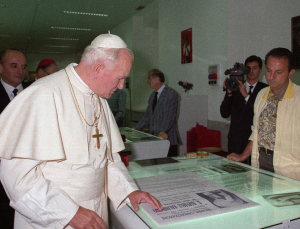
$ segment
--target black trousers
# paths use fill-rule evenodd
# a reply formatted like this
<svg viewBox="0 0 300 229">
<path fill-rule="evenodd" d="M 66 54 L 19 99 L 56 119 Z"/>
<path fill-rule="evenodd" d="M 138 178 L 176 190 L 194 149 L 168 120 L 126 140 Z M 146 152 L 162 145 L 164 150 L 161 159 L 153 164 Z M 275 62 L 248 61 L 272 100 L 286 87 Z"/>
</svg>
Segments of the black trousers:
<svg viewBox="0 0 300 229">
<path fill-rule="evenodd" d="M 0 181 L 0 228 L 3 229 L 13 229 L 14 227 L 14 210 L 13 208 L 9 206 L 9 198 L 8 198 L 4 189 Z"/>
<path fill-rule="evenodd" d="M 171 145 L 169 149 L 167 157 L 174 157 L 178 156 L 178 146 L 176 145 Z"/>
</svg>

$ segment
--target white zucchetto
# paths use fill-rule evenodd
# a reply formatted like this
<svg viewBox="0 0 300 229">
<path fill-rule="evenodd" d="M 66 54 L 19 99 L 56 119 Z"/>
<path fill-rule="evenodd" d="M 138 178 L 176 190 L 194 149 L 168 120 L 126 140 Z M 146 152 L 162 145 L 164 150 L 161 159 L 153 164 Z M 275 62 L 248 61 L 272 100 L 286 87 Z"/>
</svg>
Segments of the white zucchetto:
<svg viewBox="0 0 300 229">
<path fill-rule="evenodd" d="M 108 33 L 110 34 L 102 34 L 96 37 L 91 43 L 92 46 L 100 47 L 105 48 L 127 48 L 127 46 L 126 44 L 119 36 L 115 35 Z"/>
</svg>

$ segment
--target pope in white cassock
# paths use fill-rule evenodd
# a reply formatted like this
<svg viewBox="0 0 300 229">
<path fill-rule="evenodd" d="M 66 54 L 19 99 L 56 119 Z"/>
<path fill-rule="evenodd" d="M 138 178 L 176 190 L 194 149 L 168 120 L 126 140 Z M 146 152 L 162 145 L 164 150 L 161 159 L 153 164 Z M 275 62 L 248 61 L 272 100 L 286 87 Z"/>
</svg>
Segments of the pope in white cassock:
<svg viewBox="0 0 300 229">
<path fill-rule="evenodd" d="M 140 202 L 148 202 L 155 208 L 159 210 L 164 209 L 155 198 L 146 192 L 139 191 L 137 187 L 117 153 L 125 148 L 114 118 L 105 99 L 110 97 L 117 88 L 123 89 L 124 80 L 129 74 L 133 60 L 133 55 L 122 39 L 115 35 L 109 34 L 104 34 L 95 38 L 91 44 L 85 50 L 79 64 L 70 64 L 65 69 L 37 81 L 25 90 L 10 103 L 0 116 L 0 155 L 1 159 L 0 170 L 0 179 L 10 199 L 10 205 L 16 210 L 15 217 L 15 228 L 75 228 L 100 229 L 108 227 L 107 212 L 107 196 L 111 199 L 115 208 L 119 208 L 130 201 L 136 211 Z"/>
</svg>

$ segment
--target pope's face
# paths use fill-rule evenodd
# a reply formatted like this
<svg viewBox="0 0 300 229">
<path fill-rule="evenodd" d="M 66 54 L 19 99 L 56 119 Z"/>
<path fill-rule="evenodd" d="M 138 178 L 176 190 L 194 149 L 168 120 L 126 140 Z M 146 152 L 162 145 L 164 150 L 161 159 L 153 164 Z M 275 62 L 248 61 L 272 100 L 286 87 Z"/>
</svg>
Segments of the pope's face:
<svg viewBox="0 0 300 229">
<path fill-rule="evenodd" d="M 101 71 L 99 79 L 94 87 L 96 89 L 92 90 L 99 96 L 107 99 L 111 97 L 111 95 L 118 89 L 116 88 L 123 89 L 124 83 L 125 78 L 129 75 L 131 67 L 132 67 L 132 60 L 131 56 L 127 50 L 121 50 L 120 53 L 118 60 L 117 58 L 117 63 L 114 69 L 112 70 L 105 68 Z"/>
<path fill-rule="evenodd" d="M 16 87 L 20 84 L 21 84 L 25 77 L 26 71 L 27 62 L 25 57 L 24 54 L 18 51 L 14 50 L 8 50 L 2 59 L 2 63 L 0 63 L 0 73 L 4 82 L 14 87 Z"/>
<path fill-rule="evenodd" d="M 252 61 L 254 62 L 249 62 L 245 65 L 249 67 L 250 67 L 250 71 L 248 75 L 247 74 L 247 79 L 252 80 L 258 80 L 259 74 L 260 74 L 262 70 L 259 66 L 259 63 L 256 61 Z"/>
<path fill-rule="evenodd" d="M 273 94 L 276 94 L 280 92 L 287 84 L 289 80 L 289 79 L 295 71 L 293 68 L 289 73 L 288 66 L 288 59 L 284 58 L 276 58 L 272 56 L 270 56 L 267 61 L 266 68 L 266 75 L 265 73 L 266 80 L 270 86 L 270 88 Z"/>
</svg>

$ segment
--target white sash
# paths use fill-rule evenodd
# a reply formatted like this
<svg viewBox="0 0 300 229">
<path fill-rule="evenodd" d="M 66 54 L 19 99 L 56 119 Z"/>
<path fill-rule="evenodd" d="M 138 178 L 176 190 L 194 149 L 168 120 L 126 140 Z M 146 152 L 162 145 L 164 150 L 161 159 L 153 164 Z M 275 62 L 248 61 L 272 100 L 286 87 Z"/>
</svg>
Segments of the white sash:
<svg viewBox="0 0 300 229">
<path fill-rule="evenodd" d="M 50 180 L 61 188 L 76 202 L 91 200 L 100 197 L 102 193 L 104 185 L 105 177 L 105 167 L 97 169 L 87 168 L 83 168 L 76 170 L 71 170 L 57 169 L 53 170 L 45 168 L 42 171 L 45 178 Z"/>
</svg>

